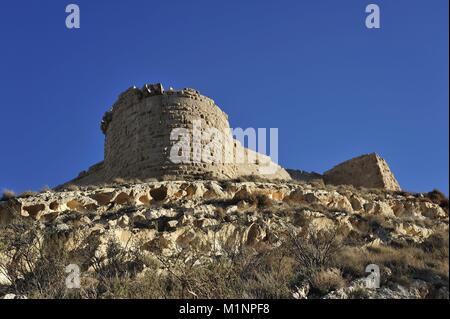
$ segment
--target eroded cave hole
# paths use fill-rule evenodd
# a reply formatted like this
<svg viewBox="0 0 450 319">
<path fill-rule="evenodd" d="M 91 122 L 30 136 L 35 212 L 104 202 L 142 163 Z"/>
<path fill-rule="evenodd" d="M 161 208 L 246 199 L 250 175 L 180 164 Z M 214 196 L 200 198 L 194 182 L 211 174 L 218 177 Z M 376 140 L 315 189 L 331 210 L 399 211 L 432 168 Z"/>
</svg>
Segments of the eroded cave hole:
<svg viewBox="0 0 450 319">
<path fill-rule="evenodd" d="M 146 195 L 142 195 L 144 196 L 140 196 L 138 200 L 142 203 L 147 205 L 148 204 L 150 203 L 150 198 Z"/>
<path fill-rule="evenodd" d="M 59 207 L 59 203 L 55 201 L 53 203 L 52 201 L 49 205 L 49 208 L 52 210 L 57 210 Z"/>
<path fill-rule="evenodd" d="M 95 200 L 100 206 L 104 206 L 110 203 L 113 197 L 113 193 L 111 192 L 109 193 L 97 193 L 91 196 L 91 198 Z"/>
<path fill-rule="evenodd" d="M 115 197 L 114 202 L 120 205 L 121 205 L 132 202 L 131 201 L 131 196 L 126 193 L 123 192 L 116 196 L 116 199 Z"/>
<path fill-rule="evenodd" d="M 39 213 L 45 210 L 45 205 L 43 204 L 35 204 L 37 205 L 33 205 L 25 207 L 24 206 L 24 210 L 27 211 L 30 217 L 35 218 L 37 217 Z"/>
<path fill-rule="evenodd" d="M 164 201 L 162 200 L 166 199 L 168 190 L 167 187 L 163 186 L 159 187 L 161 188 L 156 188 L 151 190 L 150 193 L 151 197 L 156 201 Z"/>
</svg>

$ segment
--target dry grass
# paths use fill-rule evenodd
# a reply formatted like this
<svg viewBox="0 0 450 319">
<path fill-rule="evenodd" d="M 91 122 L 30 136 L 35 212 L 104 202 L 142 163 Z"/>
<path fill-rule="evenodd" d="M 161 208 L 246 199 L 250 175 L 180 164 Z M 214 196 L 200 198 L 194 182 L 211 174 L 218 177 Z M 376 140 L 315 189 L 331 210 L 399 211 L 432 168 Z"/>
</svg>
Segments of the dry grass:
<svg viewBox="0 0 450 319">
<path fill-rule="evenodd" d="M 6 228 L 0 228 L 0 254 L 7 254 L 9 262 L 1 262 L 0 267 L 8 273 L 12 285 L 7 291 L 33 298 L 289 298 L 291 283 L 295 275 L 293 260 L 283 254 L 281 250 L 274 250 L 266 247 L 260 251 L 248 249 L 229 252 L 223 257 L 211 258 L 199 253 L 183 251 L 171 258 L 158 256 L 156 260 L 143 256 L 137 245 L 124 248 L 115 242 L 109 242 L 106 252 L 107 259 L 91 259 L 89 264 L 82 265 L 81 289 L 72 290 L 65 288 L 65 279 L 67 275 L 64 271 L 66 265 L 70 263 L 70 256 L 59 249 L 46 250 L 36 223 L 21 220 L 17 221 Z M 94 272 L 86 272 L 87 267 L 91 267 Z"/>
<path fill-rule="evenodd" d="M 312 289 L 316 290 L 320 295 L 325 295 L 331 291 L 339 289 L 345 286 L 346 282 L 342 275 L 340 270 L 336 268 L 329 268 L 327 269 L 319 270 L 312 275 L 311 282 Z"/>
<path fill-rule="evenodd" d="M 227 207 L 233 205 L 237 205 L 253 207 L 259 210 L 266 209 L 270 208 L 275 205 L 275 201 L 274 201 L 268 196 L 264 194 L 258 194 L 250 193 L 243 191 L 245 192 L 240 192 L 236 193 L 232 199 L 220 200 L 215 199 L 207 201 L 204 203 L 213 204 L 219 207 Z"/>
<path fill-rule="evenodd" d="M 360 278 L 365 276 L 365 267 L 369 264 L 376 264 L 380 266 L 382 283 L 395 282 L 406 285 L 414 279 L 420 279 L 437 286 L 448 286 L 449 274 L 449 268 L 448 257 L 449 259 L 448 233 L 443 232 L 434 235 L 421 244 L 403 244 L 396 247 L 390 246 L 371 247 L 365 248 L 346 246 L 342 250 L 336 257 L 333 262 L 334 266 L 340 268 L 343 272 L 344 277 L 353 279 Z"/>
<path fill-rule="evenodd" d="M 337 233 L 337 229 L 329 231 L 313 231 L 308 229 L 306 233 L 296 234 L 291 232 L 288 234 L 289 240 L 287 243 L 287 248 L 293 256 L 300 267 L 300 272 L 308 279 L 310 279 L 316 271 L 326 268 L 329 266 L 336 255 L 342 248 L 342 242 Z"/>
<path fill-rule="evenodd" d="M 240 192 L 235 198 L 220 202 L 216 199 L 210 202 L 216 206 L 214 217 L 227 223 L 230 216 L 226 214 L 226 206 L 245 202 L 245 213 L 236 213 L 243 223 L 247 223 L 246 214 L 272 214 L 273 218 L 290 217 L 301 232 L 276 233 L 282 245 L 276 248 L 263 244 L 251 250 L 240 247 L 239 251 L 230 251 L 219 257 L 212 257 L 186 250 L 175 257 L 151 259 L 132 247 L 125 249 L 113 242 L 108 245 L 108 264 L 92 259 L 90 266 L 95 270 L 82 277 L 82 290 L 68 291 L 60 282 L 65 276 L 63 269 L 68 260 L 66 254 L 56 251 L 51 254 L 40 247 L 36 225 L 24 223 L 0 229 L 0 254 L 15 253 L 14 262 L 6 265 L 0 263 L 0 267 L 8 268 L 15 293 L 38 298 L 290 298 L 293 287 L 305 281 L 311 284 L 310 297 L 315 298 L 342 287 L 352 281 L 366 276 L 365 269 L 368 264 L 377 264 L 381 271 L 381 284 L 398 283 L 406 286 L 416 279 L 424 280 L 436 291 L 441 287 L 448 287 L 449 273 L 449 240 L 448 231 L 442 230 L 436 232 L 421 244 L 403 241 L 388 241 L 389 245 L 362 247 L 371 239 L 368 235 L 384 230 L 390 231 L 392 219 L 381 215 L 361 216 L 353 213 L 352 218 L 358 218 L 358 234 L 353 234 L 352 241 L 346 240 L 338 230 L 313 232 L 300 220 L 305 210 L 321 212 L 330 218 L 335 218 L 329 208 L 316 203 L 282 203 L 271 200 L 268 196 Z M 442 203 L 444 198 L 434 192 L 427 200 Z M 342 194 L 355 191 L 350 187 L 335 187 Z M 364 291 L 355 291 L 351 297 L 360 298 L 365 297 Z M 23 267 L 25 261 L 28 267 Z"/>
</svg>

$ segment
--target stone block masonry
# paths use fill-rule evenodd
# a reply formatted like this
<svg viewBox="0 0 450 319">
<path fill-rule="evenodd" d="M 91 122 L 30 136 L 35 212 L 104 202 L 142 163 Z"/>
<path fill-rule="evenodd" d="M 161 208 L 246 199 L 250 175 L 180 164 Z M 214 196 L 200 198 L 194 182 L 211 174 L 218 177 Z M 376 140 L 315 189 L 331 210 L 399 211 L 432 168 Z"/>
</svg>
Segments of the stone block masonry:
<svg viewBox="0 0 450 319">
<path fill-rule="evenodd" d="M 377 188 L 398 191 L 400 190 L 400 186 L 390 169 L 386 161 L 377 154 L 373 153 L 364 155 L 348 160 L 336 166 L 332 169 L 324 173 L 323 178 L 326 183 L 337 185 L 348 184 L 356 187 Z"/>
<path fill-rule="evenodd" d="M 194 122 L 200 122 L 202 133 L 210 128 L 214 128 L 222 132 L 230 132 L 228 117 L 211 99 L 190 88 L 179 90 L 170 89 L 165 91 L 161 84 L 147 84 L 141 89 L 133 87 L 122 93 L 110 111 L 106 112 L 101 123 L 101 129 L 105 135 L 104 154 L 104 161 L 97 164 L 81 174 L 70 183 L 84 185 L 108 182 L 117 178 L 130 179 L 158 178 L 164 176 L 174 176 L 180 179 L 195 178 L 233 179 L 241 176 L 256 175 L 269 179 L 291 180 L 289 174 L 282 168 L 265 156 L 261 156 L 263 164 L 257 161 L 231 162 L 219 161 L 205 162 L 173 163 L 170 158 L 170 152 L 175 143 L 171 138 L 172 129 L 182 128 L 192 131 Z M 227 152 L 242 153 L 246 159 L 256 153 L 245 148 L 236 140 L 231 138 L 226 142 L 216 146 L 211 153 L 211 158 L 215 157 L 214 150 L 227 154 Z M 270 174 L 261 174 L 261 165 L 272 165 L 277 168 Z M 210 141 L 200 140 L 201 145 L 191 145 L 191 157 L 196 149 L 205 147 Z"/>
</svg>

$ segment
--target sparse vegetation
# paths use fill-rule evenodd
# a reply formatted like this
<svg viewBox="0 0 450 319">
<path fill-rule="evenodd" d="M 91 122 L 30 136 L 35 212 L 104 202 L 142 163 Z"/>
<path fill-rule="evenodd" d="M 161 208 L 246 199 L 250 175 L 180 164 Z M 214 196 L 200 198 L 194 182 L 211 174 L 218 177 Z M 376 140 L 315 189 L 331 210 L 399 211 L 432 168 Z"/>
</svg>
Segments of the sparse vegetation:
<svg viewBox="0 0 450 319">
<path fill-rule="evenodd" d="M 443 193 L 436 189 L 424 195 L 434 203 L 438 204 L 441 207 L 448 213 L 449 211 L 449 200 Z"/>
<path fill-rule="evenodd" d="M 125 247 L 111 240 L 106 247 L 106 259 L 94 258 L 82 266 L 83 272 L 81 289 L 70 290 L 65 287 L 65 266 L 71 262 L 71 256 L 60 249 L 45 247 L 37 224 L 19 218 L 14 223 L 0 229 L 0 256 L 8 256 L 0 261 L 0 271 L 8 273 L 12 284 L 8 291 L 34 298 L 291 298 L 293 288 L 306 280 L 312 285 L 308 298 L 318 298 L 329 292 L 345 286 L 351 281 L 365 276 L 365 267 L 370 263 L 375 263 L 381 267 L 383 283 L 395 282 L 407 285 L 411 278 L 419 278 L 431 283 L 437 287 L 448 286 L 448 232 L 437 233 L 421 244 L 412 244 L 396 247 L 385 246 L 363 249 L 359 244 L 345 242 L 335 230 L 284 235 L 282 247 L 274 248 L 264 244 L 254 248 L 241 247 L 237 250 L 225 249 L 225 254 L 215 257 L 193 251 L 183 250 L 172 256 L 146 254 L 132 241 Z M 362 290 L 355 289 L 349 298 L 364 298 L 367 294 Z M 11 261 L 5 264 L 4 260 Z"/>
<path fill-rule="evenodd" d="M 288 193 L 287 197 L 279 196 L 278 185 L 274 190 L 264 186 L 239 185 L 223 181 L 214 189 L 208 181 L 203 188 L 187 189 L 185 184 L 175 191 L 171 185 L 152 185 L 145 190 L 152 203 L 140 206 L 128 200 L 133 195 L 126 193 L 110 196 L 101 207 L 92 206 L 75 207 L 65 211 L 57 211 L 49 206 L 38 223 L 26 218 L 4 215 L 2 220 L 11 224 L 0 226 L 0 275 L 6 274 L 11 284 L 0 286 L 0 294 L 13 293 L 31 298 L 292 298 L 299 287 L 308 287 L 308 298 L 320 298 L 329 293 L 350 285 L 367 276 L 365 269 L 369 263 L 380 266 L 382 287 L 399 284 L 408 289 L 418 279 L 428 284 L 425 297 L 442 296 L 441 290 L 448 291 L 449 270 L 448 266 L 449 250 L 448 222 L 431 214 L 421 215 L 419 210 L 424 206 L 442 212 L 436 205 L 422 205 L 432 202 L 445 207 L 445 197 L 435 190 L 428 195 L 364 190 L 348 186 L 324 185 L 325 189 L 317 192 L 310 191 L 311 185 Z M 363 203 L 386 200 L 386 203 L 404 202 L 403 209 L 416 210 L 414 214 L 381 213 L 371 209 L 352 209 L 354 196 Z M 75 259 L 80 264 L 82 288 L 73 290 L 65 288 L 65 267 Z M 368 298 L 370 293 L 353 285 L 348 298 Z M 4 212 L 16 203 L 12 201 L 1 205 Z M 19 199 L 31 206 L 34 198 Z M 194 191 L 209 193 L 194 198 Z M 336 204 L 345 195 L 349 201 Z M 47 201 L 51 206 L 53 199 L 49 195 Z M 135 241 L 133 236 L 139 237 L 142 242 Z M 73 201 L 74 193 L 67 198 Z"/>
<path fill-rule="evenodd" d="M 64 190 L 71 191 L 76 191 L 80 190 L 80 187 L 78 185 L 72 184 L 67 184 L 69 185 L 65 185 L 63 188 Z"/>
<path fill-rule="evenodd" d="M 1 201 L 5 201 L 13 198 L 17 196 L 16 195 L 14 191 L 8 189 L 4 189 L 6 190 L 3 190 L 3 194 L 0 200 Z"/>
<path fill-rule="evenodd" d="M 114 178 L 113 183 L 113 184 L 122 185 L 127 183 L 127 182 L 124 178 L 116 177 L 118 178 Z"/>
<path fill-rule="evenodd" d="M 336 268 L 330 268 L 326 269 L 322 269 L 314 273 L 311 278 L 311 282 L 312 288 L 316 290 L 319 295 L 324 295 L 331 291 L 336 290 L 345 286 L 346 282 L 342 276 L 341 271 Z"/>
</svg>

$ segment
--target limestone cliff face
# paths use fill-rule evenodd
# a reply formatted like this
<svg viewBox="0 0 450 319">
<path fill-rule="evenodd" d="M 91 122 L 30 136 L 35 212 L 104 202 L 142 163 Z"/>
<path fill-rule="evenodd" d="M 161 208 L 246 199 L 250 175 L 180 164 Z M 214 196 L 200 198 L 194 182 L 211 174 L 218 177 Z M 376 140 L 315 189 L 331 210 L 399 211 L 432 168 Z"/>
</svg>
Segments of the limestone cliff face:
<svg viewBox="0 0 450 319">
<path fill-rule="evenodd" d="M 448 227 L 448 210 L 426 198 L 422 195 L 390 192 L 353 191 L 347 187 L 337 188 L 327 186 L 319 187 L 308 184 L 287 183 L 233 182 L 199 181 L 168 181 L 104 186 L 100 187 L 82 187 L 78 190 L 46 191 L 32 196 L 20 197 L 0 202 L 0 225 L 7 225 L 16 218 L 28 218 L 38 221 L 48 228 L 63 223 L 69 223 L 72 227 L 72 221 L 77 220 L 76 225 L 93 229 L 115 230 L 119 228 L 130 233 L 151 233 L 151 238 L 166 237 L 173 238 L 173 246 L 180 244 L 178 237 L 200 223 L 205 227 L 199 228 L 193 236 L 197 238 L 207 235 L 209 226 L 216 225 L 215 229 L 230 228 L 229 224 L 250 212 L 249 221 L 243 224 L 250 226 L 255 222 L 261 233 L 268 234 L 272 228 L 294 226 L 323 228 L 333 224 L 341 225 L 344 233 L 358 232 L 364 229 L 362 217 L 379 216 L 388 219 L 391 230 L 390 238 L 401 238 L 420 242 L 432 234 L 434 228 Z M 270 206 L 264 207 L 254 201 L 259 195 L 271 201 Z M 218 207 L 225 207 L 223 216 L 217 216 Z M 64 221 L 67 214 L 75 214 L 77 218 Z M 175 235 L 167 231 L 166 226 L 178 231 Z M 264 211 L 271 210 L 270 219 Z M 380 241 L 386 241 L 387 237 L 381 236 Z M 160 222 L 167 224 L 164 228 Z M 434 225 L 428 228 L 423 225 Z"/>
<path fill-rule="evenodd" d="M 330 170 L 324 173 L 323 178 L 326 183 L 336 185 L 348 184 L 356 187 L 377 188 L 389 190 L 400 190 L 400 186 L 390 169 L 386 161 L 373 152 L 372 154 L 363 155 L 344 162 L 336 166 Z"/>
<path fill-rule="evenodd" d="M 115 241 L 125 250 L 137 251 L 150 260 L 165 258 L 177 261 L 181 251 L 188 256 L 201 256 L 207 260 L 236 251 L 254 250 L 267 252 L 276 251 L 288 240 L 287 233 L 296 233 L 302 241 L 307 241 L 310 235 L 336 232 L 349 243 L 340 257 L 344 259 L 355 254 L 362 260 L 355 259 L 357 272 L 364 274 L 364 267 L 374 261 L 366 256 L 374 253 L 380 263 L 383 259 L 378 254 L 388 252 L 387 265 L 383 269 L 383 277 L 394 271 L 390 261 L 401 246 L 409 251 L 417 252 L 417 247 L 427 247 L 436 234 L 448 233 L 448 204 L 438 203 L 425 194 L 413 194 L 376 190 L 359 190 L 346 186 L 335 187 L 328 185 L 321 186 L 289 182 L 269 183 L 254 182 L 198 181 L 173 181 L 113 184 L 99 187 L 91 186 L 81 187 L 77 190 L 46 191 L 35 195 L 15 198 L 0 202 L 0 231 L 6 231 L 17 221 L 33 221 L 40 233 L 38 237 L 46 251 L 64 251 L 70 257 L 70 261 L 82 266 L 84 276 L 94 276 L 99 264 L 108 264 L 108 244 Z M 409 293 L 401 287 L 393 291 L 386 285 L 379 290 L 367 291 L 376 298 L 426 298 L 426 293 Z M 348 298 L 354 289 L 363 289 L 353 282 L 348 288 L 339 289 L 329 294 L 325 298 Z M 442 278 L 448 278 L 448 263 L 446 273 L 419 282 L 426 290 L 436 282 L 441 285 Z M 0 252 L 0 266 L 15 264 L 8 254 Z M 402 283 L 408 275 L 412 287 L 417 283 L 414 278 L 418 273 L 402 273 Z M 294 299 L 306 294 L 301 286 L 293 293 Z M 8 285 L 9 274 L 3 272 L 4 284 Z M 440 259 L 429 263 L 433 266 L 446 261 Z M 0 267 L 0 287 L 2 284 L 2 267 Z M 415 250 L 411 250 L 408 245 L 415 245 Z M 161 266 L 160 273 L 166 269 Z"/>
<path fill-rule="evenodd" d="M 134 178 L 142 179 L 170 175 L 182 179 L 197 177 L 210 177 L 216 179 L 228 179 L 248 175 L 256 175 L 271 179 L 289 180 L 290 176 L 284 169 L 271 161 L 269 157 L 244 148 L 240 143 L 232 138 L 227 115 L 209 98 L 202 95 L 197 91 L 189 88 L 178 91 L 170 90 L 166 91 L 159 85 L 145 85 L 143 89 L 131 88 L 121 94 L 111 110 L 105 114 L 101 126 L 105 136 L 105 157 L 103 162 L 96 165 L 73 181 L 74 184 L 95 184 L 119 178 L 129 179 Z M 179 141 L 171 136 L 176 129 L 189 132 L 188 149 L 182 162 L 173 162 L 171 151 Z M 211 136 L 211 128 L 223 134 L 219 139 Z M 195 129 L 201 135 L 199 139 L 194 139 Z"/>
</svg>

